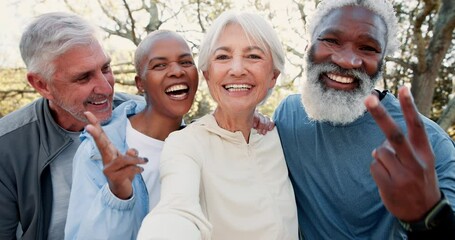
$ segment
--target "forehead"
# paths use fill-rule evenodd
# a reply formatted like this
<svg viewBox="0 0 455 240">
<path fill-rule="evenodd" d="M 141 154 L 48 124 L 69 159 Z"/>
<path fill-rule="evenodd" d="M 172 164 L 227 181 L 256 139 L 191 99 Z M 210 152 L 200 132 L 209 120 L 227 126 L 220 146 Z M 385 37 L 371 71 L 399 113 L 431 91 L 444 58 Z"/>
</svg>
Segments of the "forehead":
<svg viewBox="0 0 455 240">
<path fill-rule="evenodd" d="M 169 34 L 165 34 L 167 35 L 160 36 L 151 43 L 149 51 L 149 57 L 164 56 L 178 54 L 178 55 L 190 53 L 191 54 L 190 50 L 184 39 L 181 38 L 177 36 Z"/>
<path fill-rule="evenodd" d="M 77 45 L 54 59 L 54 63 L 56 67 L 56 71 L 64 71 L 70 73 L 78 73 L 82 71 L 89 71 L 94 70 L 101 67 L 105 64 L 110 60 L 108 56 L 104 50 L 101 46 L 97 41 L 93 41 L 90 45 Z"/>
<path fill-rule="evenodd" d="M 238 47 L 243 48 L 247 46 L 248 50 L 254 49 L 250 47 L 258 48 L 265 52 L 269 51 L 268 47 L 266 46 L 264 42 L 260 41 L 259 36 L 254 36 L 246 31 L 240 24 L 236 23 L 229 23 L 223 28 L 214 44 L 215 50 L 221 47 L 230 47 L 228 48 Z"/>
<path fill-rule="evenodd" d="M 363 34 L 369 35 L 379 42 L 384 43 L 385 45 L 387 31 L 385 23 L 379 15 L 363 7 L 357 6 L 347 6 L 335 9 L 328 13 L 318 26 L 316 28 L 313 34 L 313 38 L 326 31 L 344 33 L 348 35 Z"/>
<path fill-rule="evenodd" d="M 232 41 L 232 39 L 237 39 L 237 42 L 242 42 L 248 39 L 249 37 L 241 26 L 237 23 L 229 23 L 223 27 L 219 33 L 218 37 L 217 37 L 215 42 L 215 46 L 224 45 L 222 44 L 228 43 Z"/>
</svg>

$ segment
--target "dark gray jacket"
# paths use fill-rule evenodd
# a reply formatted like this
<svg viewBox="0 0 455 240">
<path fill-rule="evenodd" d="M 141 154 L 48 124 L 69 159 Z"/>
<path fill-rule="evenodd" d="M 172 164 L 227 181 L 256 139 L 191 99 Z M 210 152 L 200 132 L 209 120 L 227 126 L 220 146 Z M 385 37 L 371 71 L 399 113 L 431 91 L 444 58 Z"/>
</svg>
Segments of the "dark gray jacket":
<svg viewBox="0 0 455 240">
<path fill-rule="evenodd" d="M 40 98 L 28 105 L 0 119 L 0 239 L 15 239 L 17 226 L 21 223 L 23 233 L 22 238 L 27 239 L 46 240 L 48 232 L 52 207 L 52 185 L 49 164 L 73 141 L 56 123 L 51 115 L 47 99 Z M 113 105 L 116 106 L 129 99 L 134 95 L 116 94 Z"/>
</svg>

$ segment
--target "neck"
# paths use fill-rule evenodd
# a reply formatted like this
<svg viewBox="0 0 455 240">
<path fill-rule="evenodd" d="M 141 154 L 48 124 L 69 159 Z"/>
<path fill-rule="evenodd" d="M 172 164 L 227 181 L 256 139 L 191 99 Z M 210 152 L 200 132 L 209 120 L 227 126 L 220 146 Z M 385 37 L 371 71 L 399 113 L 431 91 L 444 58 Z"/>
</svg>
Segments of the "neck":
<svg viewBox="0 0 455 240">
<path fill-rule="evenodd" d="M 221 108 L 217 107 L 213 114 L 217 122 L 220 127 L 231 132 L 241 131 L 244 138 L 247 143 L 249 142 L 249 138 L 252 126 L 253 126 L 253 121 L 254 111 L 249 113 L 237 112 L 227 112 L 222 110 Z"/>
<path fill-rule="evenodd" d="M 158 114 L 152 110 L 150 112 L 148 108 L 143 111 L 129 118 L 133 128 L 142 133 L 152 138 L 163 141 L 167 138 L 170 133 L 179 129 L 181 125 L 182 121 L 182 117 L 172 118 L 168 117 Z"/>
</svg>

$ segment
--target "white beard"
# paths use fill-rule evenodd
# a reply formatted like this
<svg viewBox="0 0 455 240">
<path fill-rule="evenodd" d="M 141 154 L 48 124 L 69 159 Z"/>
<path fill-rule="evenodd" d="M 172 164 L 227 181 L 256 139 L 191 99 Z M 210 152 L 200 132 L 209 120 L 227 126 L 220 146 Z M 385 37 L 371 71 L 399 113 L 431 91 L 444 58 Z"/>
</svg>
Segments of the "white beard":
<svg viewBox="0 0 455 240">
<path fill-rule="evenodd" d="M 365 113 L 366 109 L 364 105 L 364 100 L 371 92 L 374 88 L 375 84 L 382 76 L 382 71 L 380 71 L 372 77 L 361 71 L 357 70 L 344 70 L 334 64 L 326 63 L 314 64 L 307 57 L 306 62 L 306 79 L 303 80 L 301 87 L 302 102 L 305 108 L 307 114 L 310 120 L 319 121 L 325 121 L 337 125 L 345 125 L 353 122 Z M 360 80 L 358 88 L 350 91 L 337 90 L 325 87 L 323 83 L 319 79 L 322 74 L 328 72 L 341 73 L 352 76 Z"/>
</svg>

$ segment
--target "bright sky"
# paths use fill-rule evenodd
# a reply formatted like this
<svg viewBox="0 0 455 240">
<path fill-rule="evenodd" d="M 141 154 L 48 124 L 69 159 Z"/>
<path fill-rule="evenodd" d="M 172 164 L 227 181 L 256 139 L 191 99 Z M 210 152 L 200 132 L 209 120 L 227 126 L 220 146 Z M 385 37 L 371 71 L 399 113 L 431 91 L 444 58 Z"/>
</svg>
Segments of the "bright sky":
<svg viewBox="0 0 455 240">
<path fill-rule="evenodd" d="M 24 65 L 21 60 L 18 46 L 21 33 L 26 24 L 36 15 L 39 13 L 43 13 L 47 11 L 52 11 L 63 10 L 63 6 L 57 0 L 49 0 L 50 4 L 46 4 L 46 6 L 39 4 L 40 0 L 0 0 L 0 66 L 17 67 L 23 67 Z"/>
</svg>

